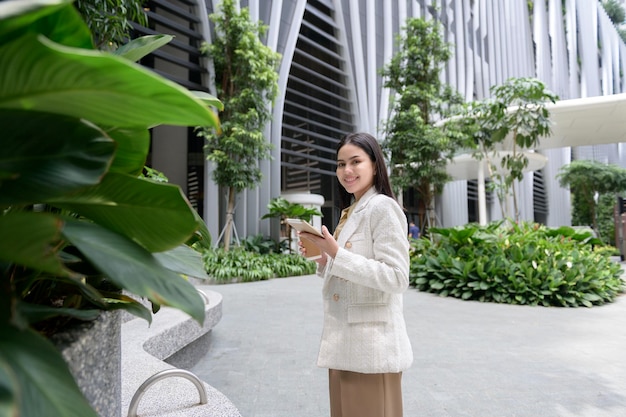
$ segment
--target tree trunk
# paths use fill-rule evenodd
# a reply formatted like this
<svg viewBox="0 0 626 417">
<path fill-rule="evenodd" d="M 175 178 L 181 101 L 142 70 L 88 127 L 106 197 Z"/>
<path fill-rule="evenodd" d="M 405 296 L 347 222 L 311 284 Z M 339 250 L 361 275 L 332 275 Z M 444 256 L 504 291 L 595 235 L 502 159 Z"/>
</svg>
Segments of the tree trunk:
<svg viewBox="0 0 626 417">
<path fill-rule="evenodd" d="M 234 222 L 235 200 L 235 192 L 233 187 L 229 187 L 228 201 L 226 221 L 224 233 L 224 250 L 229 252 L 230 246 L 231 236 Z"/>
</svg>

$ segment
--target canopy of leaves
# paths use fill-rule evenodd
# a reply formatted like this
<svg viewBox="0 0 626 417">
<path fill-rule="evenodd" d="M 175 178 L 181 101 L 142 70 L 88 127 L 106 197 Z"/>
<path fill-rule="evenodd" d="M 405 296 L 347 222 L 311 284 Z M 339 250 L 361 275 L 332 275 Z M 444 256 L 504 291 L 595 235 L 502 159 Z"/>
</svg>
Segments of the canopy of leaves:
<svg viewBox="0 0 626 417">
<path fill-rule="evenodd" d="M 573 196 L 573 222 L 588 225 L 592 224 L 597 233 L 607 239 L 606 233 L 602 234 L 599 228 L 597 215 L 598 197 L 603 196 L 612 196 L 626 190 L 626 170 L 616 165 L 603 163 L 591 160 L 577 160 L 562 167 L 557 177 L 562 187 L 569 187 Z"/>
<path fill-rule="evenodd" d="M 548 135 L 550 131 L 549 113 L 545 106 L 547 102 L 555 103 L 558 97 L 547 89 L 542 82 L 534 78 L 510 78 L 504 84 L 491 87 L 492 97 L 481 102 L 475 103 L 473 108 L 482 136 L 477 141 L 490 150 L 495 144 L 503 142 L 509 134 L 513 135 L 513 145 L 522 148 L 532 148 L 536 146 L 540 137 Z"/>
<path fill-rule="evenodd" d="M 626 14 L 623 3 L 617 0 L 605 0 L 601 2 L 608 16 L 611 21 L 617 26 L 623 23 L 626 19 Z"/>
<path fill-rule="evenodd" d="M 607 164 L 592 160 L 576 160 L 562 167 L 557 177 L 562 187 L 569 187 L 573 194 L 587 198 L 593 198 L 595 194 L 618 193 L 626 190 L 626 170 L 614 164 Z"/>
<path fill-rule="evenodd" d="M 390 158 L 391 180 L 396 188 L 416 187 L 421 199 L 428 205 L 433 196 L 431 192 L 439 193 L 449 178 L 445 170 L 447 160 L 460 145 L 454 136 L 446 135 L 443 130 L 432 126 L 432 120 L 447 116 L 453 107 L 462 103 L 462 98 L 448 86 L 441 85 L 440 74 L 444 63 L 448 61 L 451 55 L 449 45 L 444 42 L 440 33 L 441 27 L 438 22 L 412 18 L 407 21 L 404 34 L 398 38 L 398 51 L 383 70 L 384 86 L 395 91 L 396 95 L 392 116 L 385 125 L 386 139 L 383 146 Z"/>
<path fill-rule="evenodd" d="M 278 91 L 278 75 L 276 71 L 281 56 L 264 45 L 259 38 L 266 30 L 265 26 L 251 22 L 247 8 L 236 10 L 233 0 L 223 0 L 220 13 L 212 14 L 211 19 L 215 23 L 216 37 L 210 45 L 205 45 L 204 50 L 212 60 L 215 68 L 217 95 L 224 105 L 224 110 L 220 115 L 222 131 L 203 130 L 202 135 L 206 137 L 208 158 L 217 164 L 217 168 L 214 172 L 214 181 L 221 186 L 233 187 L 236 192 L 255 187 L 261 179 L 261 172 L 257 161 L 269 158 L 271 147 L 263 132 L 264 127 L 271 117 L 270 105 L 274 100 Z"/>
<path fill-rule="evenodd" d="M 75 0 L 74 5 L 82 16 L 89 27 L 94 39 L 94 43 L 98 49 L 114 49 L 118 46 L 125 43 L 129 40 L 132 29 L 131 21 L 136 22 L 143 26 L 147 26 L 147 18 L 143 6 L 144 0 Z"/>
<path fill-rule="evenodd" d="M 463 116 L 457 119 L 457 128 L 466 132 L 472 138 L 467 142 L 475 148 L 474 157 L 487 161 L 493 186 L 494 187 L 504 211 L 506 197 L 512 194 L 515 206 L 515 218 L 518 219 L 517 201 L 513 185 L 515 181 L 523 179 L 524 171 L 528 164 L 528 159 L 521 150 L 536 148 L 540 138 L 550 134 L 551 124 L 546 103 L 556 101 L 558 97 L 546 88 L 542 82 L 534 78 L 510 78 L 504 84 L 491 87 L 492 97 L 471 104 Z M 500 158 L 496 155 L 499 150 L 513 151 Z M 495 163 L 499 159 L 499 166 Z"/>
</svg>

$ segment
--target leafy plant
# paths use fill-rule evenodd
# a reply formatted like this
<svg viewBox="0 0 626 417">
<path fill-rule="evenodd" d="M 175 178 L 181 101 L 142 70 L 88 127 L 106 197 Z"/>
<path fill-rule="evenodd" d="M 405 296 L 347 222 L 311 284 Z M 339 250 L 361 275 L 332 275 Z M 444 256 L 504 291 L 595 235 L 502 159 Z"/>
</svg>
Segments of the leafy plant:
<svg viewBox="0 0 626 417">
<path fill-rule="evenodd" d="M 259 37 L 263 35 L 266 29 L 264 25 L 251 22 L 247 8 L 237 9 L 233 0 L 222 0 L 220 13 L 211 14 L 211 18 L 216 27 L 216 37 L 210 45 L 204 45 L 203 50 L 212 60 L 215 68 L 217 93 L 218 97 L 224 104 L 225 109 L 220 115 L 223 130 L 201 129 L 200 134 L 206 138 L 207 158 L 217 164 L 212 178 L 218 186 L 227 187 L 228 203 L 226 213 L 226 222 L 223 231 L 225 249 L 229 250 L 234 218 L 236 194 L 246 189 L 254 189 L 261 181 L 261 171 L 258 165 L 259 161 L 270 158 L 271 145 L 264 134 L 265 125 L 270 120 L 272 115 L 269 104 L 273 103 L 278 91 L 278 75 L 276 71 L 280 56 L 262 43 Z"/>
<path fill-rule="evenodd" d="M 241 247 L 247 251 L 257 253 L 262 255 L 266 254 L 275 253 L 282 253 L 287 250 L 287 245 L 285 241 L 279 242 L 279 243 L 268 237 L 258 234 L 259 235 L 249 236 L 241 241 Z"/>
<path fill-rule="evenodd" d="M 385 123 L 386 138 L 383 145 L 389 156 L 391 169 L 390 178 L 395 188 L 402 190 L 411 187 L 415 188 L 419 196 L 419 202 L 422 207 L 421 212 L 428 213 L 429 221 L 420 221 L 420 224 L 435 224 L 434 215 L 434 196 L 442 192 L 444 185 L 451 179 L 446 171 L 447 162 L 459 147 L 461 138 L 446 133 L 440 128 L 433 126 L 433 121 L 448 115 L 451 109 L 462 103 L 462 97 L 448 86 L 442 84 L 440 75 L 444 65 L 451 57 L 450 46 L 444 42 L 441 32 L 442 26 L 437 20 L 428 21 L 417 18 L 409 18 L 402 34 L 398 39 L 398 50 L 389 63 L 383 70 L 384 86 L 394 91 L 393 116 Z"/>
<path fill-rule="evenodd" d="M 536 224 L 525 223 L 506 226 L 500 222 L 482 226 L 474 224 L 453 228 L 431 228 L 430 232 L 437 236 L 434 242 L 424 239 L 412 242 L 410 281 L 419 290 L 470 300 L 515 304 L 551 306 L 591 306 L 610 302 L 625 289 L 621 278 L 622 270 L 620 265 L 611 261 L 605 252 L 594 250 L 593 245 L 602 244 L 588 232 L 577 231 L 569 227 L 552 229 Z"/>
<path fill-rule="evenodd" d="M 598 204 L 600 197 L 606 194 L 613 196 L 613 202 L 619 192 L 626 190 L 626 170 L 616 165 L 590 160 L 576 160 L 562 167 L 557 177 L 562 187 L 569 187 L 573 196 L 575 213 L 573 213 L 573 219 L 577 224 L 592 225 L 595 231 L 600 235 L 600 229 L 598 223 Z"/>
<path fill-rule="evenodd" d="M 41 332 L 52 333 L 71 319 L 93 319 L 103 310 L 124 309 L 150 321 L 151 311 L 119 290 L 151 300 L 154 312 L 162 305 L 178 308 L 202 323 L 205 307 L 195 288 L 180 275 L 206 277 L 199 254 L 187 246 L 187 242 L 208 246 L 210 239 L 206 227 L 177 186 L 140 179 L 149 148 L 149 129 L 160 124 L 219 127 L 217 116 L 203 102 L 183 88 L 130 61 L 127 57 L 140 57 L 172 38 L 159 36 L 141 39 L 120 50 L 118 55 L 93 49 L 91 34 L 69 0 L 34 0 L 26 2 L 0 2 L 0 125 L 3 131 L 0 141 L 0 392 L 2 415 L 37 416 L 42 415 L 96 417 L 73 380 L 62 358 Z M 207 96 L 208 103 L 219 105 L 218 101 Z"/>
<path fill-rule="evenodd" d="M 313 216 L 322 216 L 322 213 L 316 208 L 308 208 L 298 203 L 292 203 L 281 197 L 276 197 L 269 202 L 268 207 L 269 212 L 262 216 L 262 219 L 271 218 L 279 218 L 281 230 L 287 237 L 289 253 L 292 253 L 292 234 L 285 220 L 288 218 L 295 218 L 310 221 Z"/>
<path fill-rule="evenodd" d="M 598 236 L 605 245 L 614 246 L 618 245 L 615 239 L 615 217 L 616 215 L 615 210 L 617 202 L 617 196 L 614 194 L 603 194 L 599 196 L 598 203 L 598 211 L 597 215 L 598 223 Z"/>
<path fill-rule="evenodd" d="M 244 250 L 240 247 L 230 251 L 218 248 L 203 251 L 203 259 L 208 275 L 218 283 L 245 282 L 267 280 L 276 277 L 283 277 L 313 274 L 316 267 L 314 262 L 308 261 L 300 255 L 289 255 L 272 253 L 264 255 Z"/>
<path fill-rule="evenodd" d="M 503 218 L 512 218 L 517 222 L 519 218 L 518 203 L 514 183 L 523 179 L 524 170 L 528 165 L 528 159 L 521 150 L 536 148 L 541 137 L 547 136 L 550 132 L 549 110 L 545 107 L 547 102 L 555 102 L 558 97 L 548 90 L 542 82 L 533 78 L 511 78 L 503 84 L 491 88 L 492 97 L 472 104 L 460 120 L 473 126 L 466 126 L 473 137 L 472 142 L 476 148 L 475 157 L 486 161 L 489 171 L 490 185 L 495 192 L 499 200 Z M 508 207 L 509 195 L 513 200 L 513 214 Z M 498 153 L 504 150 L 511 152 L 503 155 Z"/>
<path fill-rule="evenodd" d="M 132 29 L 131 22 L 135 22 L 140 25 L 147 26 L 147 18 L 143 6 L 146 0 L 75 0 L 74 5 L 83 17 L 93 35 L 95 45 L 97 49 L 115 50 L 120 45 L 126 43 L 130 36 Z"/>
<path fill-rule="evenodd" d="M 145 166 L 141 176 L 143 178 L 149 179 L 156 182 L 166 183 L 170 181 L 169 180 L 165 175 L 164 173 L 153 168 L 146 166 Z"/>
<path fill-rule="evenodd" d="M 618 27 L 625 22 L 626 18 L 626 12 L 623 3 L 617 0 L 603 0 L 601 3 L 609 18 L 616 27 Z"/>
</svg>

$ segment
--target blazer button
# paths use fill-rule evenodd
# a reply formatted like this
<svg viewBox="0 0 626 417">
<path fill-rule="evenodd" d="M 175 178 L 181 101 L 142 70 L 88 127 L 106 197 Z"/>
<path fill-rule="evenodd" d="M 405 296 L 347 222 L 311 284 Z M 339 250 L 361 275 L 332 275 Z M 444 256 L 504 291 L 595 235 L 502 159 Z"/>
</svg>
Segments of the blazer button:
<svg viewBox="0 0 626 417">
<path fill-rule="evenodd" d="M 335 302 L 339 301 L 339 294 L 335 293 L 334 295 L 333 293 L 333 299 Z"/>
<path fill-rule="evenodd" d="M 352 243 L 350 242 L 346 242 L 345 247 L 345 248 L 350 249 L 352 247 Z"/>
</svg>

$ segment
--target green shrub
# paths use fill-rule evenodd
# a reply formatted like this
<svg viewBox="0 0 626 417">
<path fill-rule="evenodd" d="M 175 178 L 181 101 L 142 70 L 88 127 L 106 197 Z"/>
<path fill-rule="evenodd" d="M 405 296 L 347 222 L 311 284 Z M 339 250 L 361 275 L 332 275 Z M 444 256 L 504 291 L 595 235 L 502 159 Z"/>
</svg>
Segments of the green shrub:
<svg viewBox="0 0 626 417">
<path fill-rule="evenodd" d="M 315 273 L 316 263 L 307 260 L 299 255 L 295 255 L 271 253 L 262 255 L 258 253 L 249 251 L 239 247 L 225 252 L 222 248 L 203 251 L 203 259 L 208 275 L 218 283 L 241 282 L 247 282 L 271 279 L 272 278 L 305 275 Z"/>
<path fill-rule="evenodd" d="M 610 302 L 625 289 L 621 278 L 622 270 L 620 265 L 610 260 L 607 251 L 594 250 L 594 245 L 602 243 L 588 232 L 578 232 L 570 227 L 551 229 L 541 225 L 524 223 L 519 225 L 505 226 L 500 222 L 482 226 L 471 224 L 463 227 L 430 229 L 434 242 L 422 238 L 412 243 L 410 281 L 419 290 L 464 299 L 503 303 L 551 306 L 591 306 Z"/>
<path fill-rule="evenodd" d="M 614 194 L 604 194 L 599 197 L 597 212 L 598 222 L 598 229 L 600 239 L 607 245 L 616 246 L 615 235 L 615 207 L 617 199 Z"/>
<path fill-rule="evenodd" d="M 268 237 L 259 234 L 257 235 L 249 236 L 241 241 L 241 246 L 247 251 L 256 253 L 260 254 L 281 253 L 285 253 L 288 249 L 288 244 L 286 240 L 284 240 L 279 243 Z"/>
</svg>

